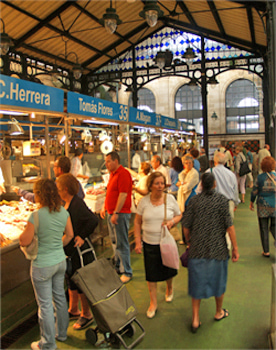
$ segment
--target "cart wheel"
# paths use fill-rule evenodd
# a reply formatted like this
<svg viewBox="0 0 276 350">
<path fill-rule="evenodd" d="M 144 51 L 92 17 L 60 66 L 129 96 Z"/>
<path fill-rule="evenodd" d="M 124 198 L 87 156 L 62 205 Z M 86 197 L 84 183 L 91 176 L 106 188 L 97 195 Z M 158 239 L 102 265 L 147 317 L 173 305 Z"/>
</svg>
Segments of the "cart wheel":
<svg viewBox="0 0 276 350">
<path fill-rule="evenodd" d="M 133 336 L 135 333 L 135 326 L 131 323 L 132 324 L 128 324 L 124 329 L 125 333 L 125 335 L 129 337 L 133 337 Z"/>
<path fill-rule="evenodd" d="M 98 339 L 97 332 L 92 328 L 88 328 L 90 329 L 87 329 L 85 334 L 87 341 L 93 345 L 95 345 Z"/>
</svg>

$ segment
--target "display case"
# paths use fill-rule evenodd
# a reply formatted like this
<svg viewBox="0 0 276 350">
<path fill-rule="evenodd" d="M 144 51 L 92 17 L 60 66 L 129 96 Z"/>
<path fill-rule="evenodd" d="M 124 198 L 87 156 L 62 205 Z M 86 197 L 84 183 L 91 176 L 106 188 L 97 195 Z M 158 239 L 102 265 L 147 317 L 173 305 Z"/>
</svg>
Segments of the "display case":
<svg viewBox="0 0 276 350">
<path fill-rule="evenodd" d="M 16 160 L 12 161 L 12 176 L 15 177 L 17 182 L 32 182 L 41 177 L 43 173 L 42 164 L 41 160 L 30 157 L 27 157 L 22 160 Z"/>
</svg>

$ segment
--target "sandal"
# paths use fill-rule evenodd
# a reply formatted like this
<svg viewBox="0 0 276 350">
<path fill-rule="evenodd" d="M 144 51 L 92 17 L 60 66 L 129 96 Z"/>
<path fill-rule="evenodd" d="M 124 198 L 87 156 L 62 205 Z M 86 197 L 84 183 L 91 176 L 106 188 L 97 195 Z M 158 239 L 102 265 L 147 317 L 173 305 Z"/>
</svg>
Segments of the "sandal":
<svg viewBox="0 0 276 350">
<path fill-rule="evenodd" d="M 70 312 L 68 312 L 69 316 L 69 320 L 71 321 L 72 320 L 76 320 L 80 317 L 80 313 L 78 314 L 73 314 Z"/>
<path fill-rule="evenodd" d="M 191 332 L 195 334 L 195 332 L 196 334 L 201 325 L 201 323 L 200 321 L 198 327 L 194 327 L 192 323 L 191 326 Z"/>
<path fill-rule="evenodd" d="M 270 256 L 270 253 L 264 253 L 263 251 L 262 255 L 267 258 L 271 257 Z"/>
<path fill-rule="evenodd" d="M 75 324 L 73 325 L 73 329 L 76 330 L 80 330 L 84 329 L 90 325 L 90 324 L 93 323 L 93 319 L 94 321 L 93 317 L 90 319 L 88 319 L 84 317 L 79 317 L 79 318 Z"/>
<path fill-rule="evenodd" d="M 223 313 L 223 316 L 219 318 L 215 318 L 214 316 L 214 319 L 215 321 L 219 321 L 229 316 L 229 311 L 225 309 L 222 309 Z"/>
</svg>

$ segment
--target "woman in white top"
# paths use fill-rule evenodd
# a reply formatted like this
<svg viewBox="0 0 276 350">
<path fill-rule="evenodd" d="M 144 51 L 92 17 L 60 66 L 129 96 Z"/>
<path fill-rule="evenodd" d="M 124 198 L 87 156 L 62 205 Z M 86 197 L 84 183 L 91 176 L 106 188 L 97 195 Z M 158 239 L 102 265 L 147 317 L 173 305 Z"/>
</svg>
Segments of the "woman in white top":
<svg viewBox="0 0 276 350">
<path fill-rule="evenodd" d="M 160 250 L 161 228 L 164 223 L 164 206 L 165 194 L 167 197 L 166 204 L 167 220 L 166 224 L 169 230 L 181 220 L 181 213 L 177 203 L 173 195 L 164 193 L 166 186 L 166 180 L 163 174 L 159 172 L 155 172 L 148 176 L 147 183 L 149 194 L 142 198 L 138 206 L 134 224 L 135 246 L 136 253 L 140 254 L 142 251 L 141 230 L 143 230 L 143 244 L 144 262 L 147 282 L 150 295 L 150 305 L 147 311 L 147 318 L 154 318 L 157 308 L 157 281 L 166 281 L 167 285 L 165 298 L 167 302 L 171 302 L 173 298 L 173 277 L 177 274 L 177 270 L 167 267 L 163 265 Z"/>
<path fill-rule="evenodd" d="M 134 197 L 135 201 L 135 205 L 137 206 L 139 202 L 144 196 L 148 194 L 147 182 L 148 174 L 149 174 L 151 170 L 151 165 L 146 162 L 142 162 L 140 165 L 138 173 L 128 168 L 126 168 L 134 178 L 138 180 L 137 184 L 133 184 Z"/>
</svg>

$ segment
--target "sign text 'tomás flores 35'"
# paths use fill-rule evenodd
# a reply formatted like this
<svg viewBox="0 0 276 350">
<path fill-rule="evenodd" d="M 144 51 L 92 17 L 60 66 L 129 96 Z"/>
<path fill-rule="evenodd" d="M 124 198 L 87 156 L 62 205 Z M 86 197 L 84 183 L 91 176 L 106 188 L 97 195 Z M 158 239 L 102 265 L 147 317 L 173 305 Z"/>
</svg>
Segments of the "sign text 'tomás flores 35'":
<svg viewBox="0 0 276 350">
<path fill-rule="evenodd" d="M 0 75 L 0 104 L 3 105 L 20 107 L 34 109 L 57 112 L 64 112 L 64 94 L 63 90 L 19 79 L 10 77 L 5 75 Z"/>
<path fill-rule="evenodd" d="M 67 112 L 73 114 L 97 118 L 103 120 L 110 120 L 128 122 L 135 125 L 135 124 L 147 127 L 151 126 L 154 127 L 160 127 L 175 130 L 181 130 L 181 123 L 174 119 L 157 114 L 120 104 L 100 99 L 93 97 L 72 92 L 68 92 L 67 97 Z"/>
<path fill-rule="evenodd" d="M 107 119 L 111 120 L 128 122 L 128 106 L 108 101 L 100 99 L 85 95 L 79 94 L 72 92 L 68 92 L 67 97 L 67 112 L 69 113 L 87 116 L 87 117 L 91 117 L 103 119 Z"/>
</svg>

